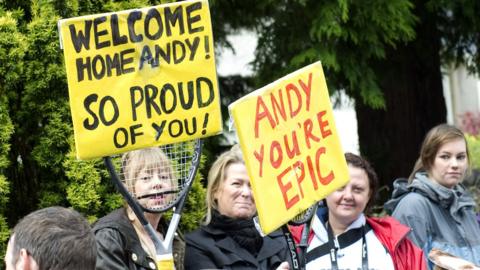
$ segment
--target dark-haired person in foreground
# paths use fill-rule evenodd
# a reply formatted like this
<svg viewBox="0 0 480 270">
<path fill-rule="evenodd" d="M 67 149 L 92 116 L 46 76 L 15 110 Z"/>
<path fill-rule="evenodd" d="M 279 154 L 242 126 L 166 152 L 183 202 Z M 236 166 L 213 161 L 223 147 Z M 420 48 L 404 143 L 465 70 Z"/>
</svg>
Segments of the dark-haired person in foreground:
<svg viewBox="0 0 480 270">
<path fill-rule="evenodd" d="M 5 258 L 6 270 L 91 270 L 95 269 L 96 255 L 96 248 L 95 239 L 88 222 L 83 216 L 74 210 L 61 207 L 49 207 L 32 212 L 23 218 L 15 227 L 9 241 Z"/>
</svg>

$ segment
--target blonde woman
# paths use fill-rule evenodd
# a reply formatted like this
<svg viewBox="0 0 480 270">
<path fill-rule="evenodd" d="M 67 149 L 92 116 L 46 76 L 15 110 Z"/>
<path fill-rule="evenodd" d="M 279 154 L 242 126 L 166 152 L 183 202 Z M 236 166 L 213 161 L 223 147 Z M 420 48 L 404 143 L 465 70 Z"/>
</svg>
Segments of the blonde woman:
<svg viewBox="0 0 480 270">
<path fill-rule="evenodd" d="M 93 228 L 97 244 L 97 260 L 96 269 L 107 270 L 117 270 L 124 269 L 137 270 L 144 269 L 156 269 L 155 259 L 156 253 L 154 245 L 147 233 L 130 208 L 126 206 L 116 210 L 97 221 Z M 168 157 L 157 147 L 128 152 L 122 156 L 122 180 L 129 192 L 135 196 L 144 209 L 151 209 L 167 204 L 171 199 L 172 194 L 160 195 L 164 191 L 172 190 L 176 185 L 176 180 Z M 143 212 L 146 218 L 153 228 L 157 228 L 157 234 L 162 239 L 167 229 L 167 223 L 163 222 L 161 213 Z M 176 270 L 183 270 L 184 240 L 177 234 L 174 239 L 173 246 L 173 252 Z"/>
<path fill-rule="evenodd" d="M 186 236 L 185 269 L 240 269 L 244 270 L 253 269 L 269 269 L 285 270 L 289 269 L 288 262 L 288 250 L 282 233 L 274 233 L 268 236 L 262 237 L 256 228 L 253 219 L 256 213 L 256 208 L 250 185 L 250 182 L 239 146 L 233 146 L 230 150 L 222 154 L 214 163 L 209 171 L 206 201 L 207 207 L 205 222 L 200 228 Z"/>
</svg>

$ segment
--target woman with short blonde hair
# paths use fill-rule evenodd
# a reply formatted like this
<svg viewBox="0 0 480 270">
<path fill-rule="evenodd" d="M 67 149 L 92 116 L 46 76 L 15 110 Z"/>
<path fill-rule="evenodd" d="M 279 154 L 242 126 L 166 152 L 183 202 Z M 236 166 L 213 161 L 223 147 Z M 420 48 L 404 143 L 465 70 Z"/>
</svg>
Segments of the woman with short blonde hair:
<svg viewBox="0 0 480 270">
<path fill-rule="evenodd" d="M 206 200 L 207 212 L 205 218 L 204 225 L 208 225 L 212 218 L 212 213 L 214 210 L 218 210 L 218 205 L 213 195 L 218 191 L 220 186 L 225 178 L 225 172 L 227 167 L 233 163 L 237 163 L 244 164 L 243 156 L 241 151 L 239 145 L 234 145 L 230 150 L 225 152 L 220 155 L 212 165 L 209 171 L 208 176 L 208 182 L 206 194 Z"/>
<path fill-rule="evenodd" d="M 206 200 L 207 210 L 205 221 L 201 227 L 186 236 L 185 265 L 185 270 L 210 269 L 240 269 L 244 270 L 255 269 L 267 269 L 288 270 L 290 265 L 285 261 L 289 260 L 288 249 L 282 234 L 279 231 L 263 237 L 255 226 L 254 217 L 256 213 L 256 208 L 246 167 L 239 146 L 235 145 L 228 151 L 220 155 L 213 164 L 209 172 Z"/>
</svg>

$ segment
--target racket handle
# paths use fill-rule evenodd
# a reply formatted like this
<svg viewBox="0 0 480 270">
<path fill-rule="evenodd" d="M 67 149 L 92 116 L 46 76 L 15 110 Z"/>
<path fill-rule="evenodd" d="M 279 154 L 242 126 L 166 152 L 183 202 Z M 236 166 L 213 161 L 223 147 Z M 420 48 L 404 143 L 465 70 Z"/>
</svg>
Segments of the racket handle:
<svg viewBox="0 0 480 270">
<path fill-rule="evenodd" d="M 165 254 L 163 255 L 157 255 L 157 259 L 156 262 L 157 266 L 157 270 L 175 270 L 173 255 L 174 254 Z"/>
<path fill-rule="evenodd" d="M 281 227 L 289 249 L 290 253 L 290 263 L 291 269 L 296 270 L 300 270 L 300 263 L 297 250 L 293 236 L 292 236 L 287 224 L 285 224 Z"/>
</svg>

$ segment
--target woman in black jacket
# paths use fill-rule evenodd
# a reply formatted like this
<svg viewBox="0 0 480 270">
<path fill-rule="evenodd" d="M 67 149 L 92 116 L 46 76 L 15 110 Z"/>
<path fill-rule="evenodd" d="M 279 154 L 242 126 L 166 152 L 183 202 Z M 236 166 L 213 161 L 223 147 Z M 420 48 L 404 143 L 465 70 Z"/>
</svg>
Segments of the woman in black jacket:
<svg viewBox="0 0 480 270">
<path fill-rule="evenodd" d="M 213 269 L 269 269 L 285 270 L 289 269 L 288 260 L 288 249 L 282 234 L 275 232 L 263 238 L 255 226 L 253 217 L 257 213 L 246 168 L 239 147 L 234 145 L 231 150 L 224 153 L 216 160 L 209 171 L 206 201 L 207 201 L 207 212 L 204 224 L 200 228 L 186 236 L 186 245 L 184 266 L 186 270 Z"/>
<path fill-rule="evenodd" d="M 155 259 L 156 255 L 154 244 L 130 207 L 126 206 L 114 211 L 96 222 L 93 228 L 97 245 L 97 257 L 96 270 L 133 270 L 156 269 Z M 157 196 L 159 192 L 170 189 L 177 183 L 173 174 L 170 160 L 158 147 L 154 147 L 128 152 L 122 156 L 122 181 L 128 190 L 137 197 L 144 197 L 138 200 L 144 209 L 150 209 L 166 204 L 174 198 L 167 195 Z M 176 234 L 173 243 L 173 256 L 176 270 L 183 270 L 183 257 L 185 244 L 180 235 Z M 153 227 L 157 229 L 158 236 L 162 237 L 168 228 L 161 213 L 145 212 L 145 217 Z"/>
</svg>

